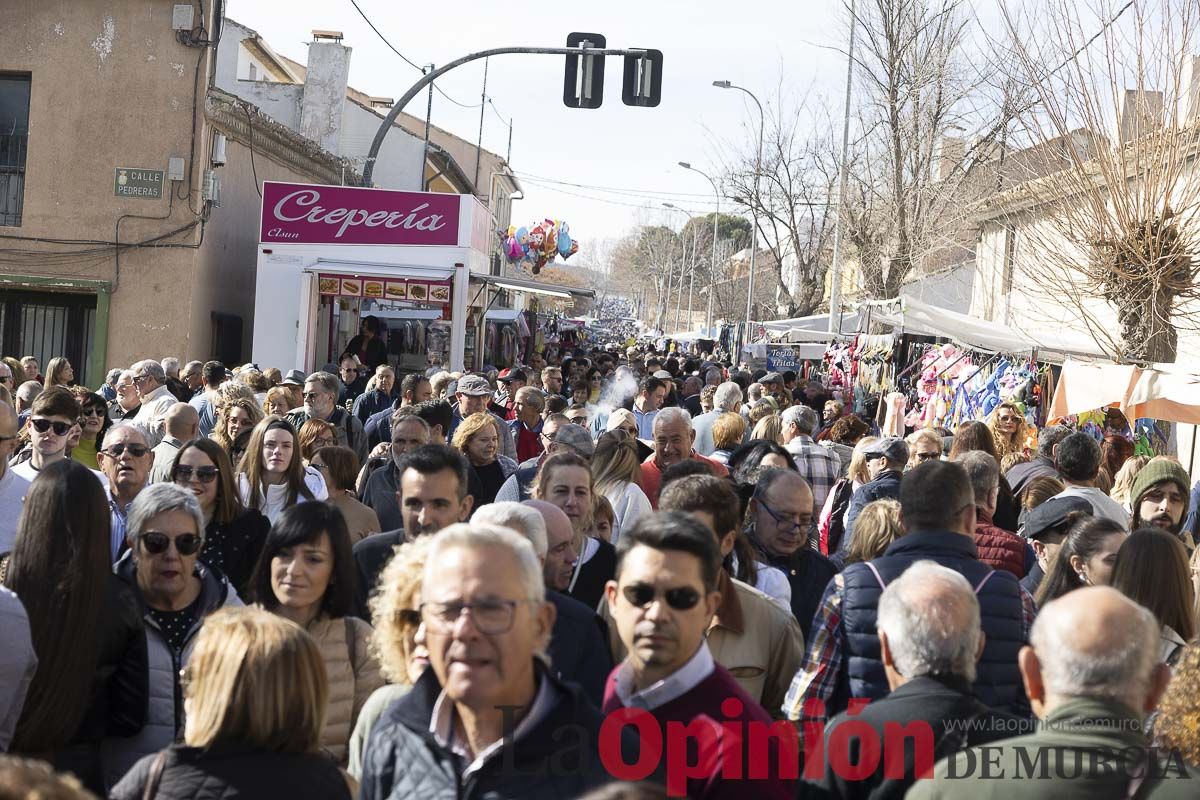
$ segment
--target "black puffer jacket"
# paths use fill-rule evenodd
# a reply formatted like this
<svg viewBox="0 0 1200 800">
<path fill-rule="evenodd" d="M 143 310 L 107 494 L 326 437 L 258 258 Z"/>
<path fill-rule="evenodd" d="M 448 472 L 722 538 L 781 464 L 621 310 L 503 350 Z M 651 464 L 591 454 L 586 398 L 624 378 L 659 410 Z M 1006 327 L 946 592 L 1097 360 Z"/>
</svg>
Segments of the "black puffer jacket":
<svg viewBox="0 0 1200 800">
<path fill-rule="evenodd" d="M 604 718 L 575 685 L 564 685 L 538 665 L 538 679 L 552 695 L 548 711 L 529 729 L 507 740 L 500 750 L 464 780 L 463 773 L 467 765 L 462 758 L 439 744 L 429 729 L 434 705 L 442 691 L 433 669 L 427 669 L 408 694 L 390 706 L 373 729 L 364 758 L 360 800 L 456 800 L 520 798 L 524 800 L 566 800 L 614 780 L 606 770 L 599 753 L 599 733 Z M 633 725 L 622 731 L 620 756 L 626 764 L 638 763 L 639 755 Z"/>
<path fill-rule="evenodd" d="M 159 800 L 231 800 L 235 798 L 319 798 L 323 800 L 351 800 L 350 788 L 338 767 L 327 757 L 317 754 L 293 754 L 254 750 L 227 745 L 217 745 L 206 750 L 183 746 L 169 747 L 155 798 Z M 111 791 L 110 800 L 141 800 L 157 754 L 152 754 L 140 760 Z"/>
</svg>

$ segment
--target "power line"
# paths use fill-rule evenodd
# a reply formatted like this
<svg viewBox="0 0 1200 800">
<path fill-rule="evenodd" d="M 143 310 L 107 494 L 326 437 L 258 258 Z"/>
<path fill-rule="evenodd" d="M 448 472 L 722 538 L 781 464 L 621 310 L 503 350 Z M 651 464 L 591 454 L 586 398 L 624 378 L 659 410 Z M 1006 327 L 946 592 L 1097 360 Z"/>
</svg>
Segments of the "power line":
<svg viewBox="0 0 1200 800">
<path fill-rule="evenodd" d="M 649 210 L 660 210 L 654 203 L 663 199 L 648 197 L 641 203 L 628 202 L 572 191 L 543 183 L 532 179 L 522 179 L 542 190 L 553 192 L 612 205 Z M 692 209 L 679 207 L 681 210 L 698 215 L 705 215 L 713 212 L 708 210 Z"/>
<path fill-rule="evenodd" d="M 656 190 L 637 189 L 625 187 L 611 187 L 574 183 L 520 171 L 514 171 L 519 177 L 532 181 L 566 186 L 588 190 L 635 196 L 645 196 L 651 199 L 696 198 L 699 202 L 713 197 L 712 193 L 681 193 Z"/>
</svg>

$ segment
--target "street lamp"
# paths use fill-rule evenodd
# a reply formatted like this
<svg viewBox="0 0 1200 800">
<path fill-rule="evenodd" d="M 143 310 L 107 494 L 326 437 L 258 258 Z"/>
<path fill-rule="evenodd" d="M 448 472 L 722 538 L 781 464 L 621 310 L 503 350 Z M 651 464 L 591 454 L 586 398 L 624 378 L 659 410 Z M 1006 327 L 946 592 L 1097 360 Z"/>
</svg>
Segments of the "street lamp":
<svg viewBox="0 0 1200 800">
<path fill-rule="evenodd" d="M 759 194 L 759 180 L 761 175 L 763 143 L 764 139 L 765 115 L 761 104 L 757 97 L 748 89 L 733 84 L 727 80 L 712 81 L 714 87 L 725 89 L 736 89 L 748 95 L 755 103 L 758 108 L 760 117 L 760 131 L 756 161 L 753 199 L 757 201 Z M 749 344 L 752 334 L 752 318 L 755 260 L 757 248 L 757 202 L 751 205 L 753 225 L 752 238 L 752 245 L 750 257 L 746 322 L 745 344 Z"/>
<path fill-rule="evenodd" d="M 693 225 L 693 243 L 691 258 L 691 268 L 689 278 L 688 305 L 688 329 L 690 333 L 692 322 L 692 302 L 693 298 L 697 237 L 697 227 Z M 664 202 L 663 206 L 672 210 L 679 211 L 688 217 L 689 222 L 694 221 L 694 216 L 689 212 L 669 202 Z M 680 286 L 680 299 L 677 305 L 676 326 L 679 327 L 679 319 L 682 313 L 682 269 L 681 267 Z"/>
<path fill-rule="evenodd" d="M 687 162 L 681 161 L 677 163 L 683 168 L 700 174 L 706 178 L 713 187 L 716 200 L 716 210 L 713 217 L 713 227 L 711 261 L 710 280 L 715 283 L 710 283 L 708 290 L 708 299 L 705 330 L 707 337 L 712 337 L 713 288 L 715 284 L 717 265 L 717 244 L 720 200 L 721 194 L 719 187 L 713 178 L 703 171 L 693 167 Z M 689 289 L 689 321 L 692 313 L 691 294 Z"/>
</svg>

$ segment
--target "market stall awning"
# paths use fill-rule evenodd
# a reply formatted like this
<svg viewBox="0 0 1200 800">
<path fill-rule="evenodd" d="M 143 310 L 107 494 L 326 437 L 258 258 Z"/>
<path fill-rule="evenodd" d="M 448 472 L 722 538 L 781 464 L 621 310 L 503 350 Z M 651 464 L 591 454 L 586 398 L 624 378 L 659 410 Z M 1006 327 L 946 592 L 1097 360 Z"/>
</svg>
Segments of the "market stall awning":
<svg viewBox="0 0 1200 800">
<path fill-rule="evenodd" d="M 788 335 L 798 341 L 826 341 L 837 336 L 829 333 L 830 318 L 828 313 L 802 317 L 761 322 L 762 327 L 773 335 Z M 841 317 L 840 330 L 842 335 L 852 335 L 858 330 L 859 312 L 845 312 Z M 827 334 L 825 339 L 812 338 L 812 334 Z"/>
<path fill-rule="evenodd" d="M 581 297 L 590 298 L 595 296 L 594 290 L 526 280 L 503 276 L 472 274 L 471 279 L 499 288 L 561 298 Z"/>
<path fill-rule="evenodd" d="M 984 320 L 905 297 L 876 304 L 871 313 L 870 321 L 902 328 L 904 332 L 947 338 L 973 348 L 995 352 L 1038 351 L 1041 358 L 1059 361 L 1069 356 L 1106 357 L 1100 347 L 1089 338 L 1067 334 L 1049 334 L 1020 331 L 1002 323 Z"/>
<path fill-rule="evenodd" d="M 1157 365 L 1151 369 L 1129 365 L 1087 364 L 1067 359 L 1063 366 L 1050 410 L 1051 418 L 1083 413 L 1095 409 L 1116 406 L 1131 420 L 1141 418 L 1200 424 L 1200 376 L 1171 365 Z"/>
</svg>

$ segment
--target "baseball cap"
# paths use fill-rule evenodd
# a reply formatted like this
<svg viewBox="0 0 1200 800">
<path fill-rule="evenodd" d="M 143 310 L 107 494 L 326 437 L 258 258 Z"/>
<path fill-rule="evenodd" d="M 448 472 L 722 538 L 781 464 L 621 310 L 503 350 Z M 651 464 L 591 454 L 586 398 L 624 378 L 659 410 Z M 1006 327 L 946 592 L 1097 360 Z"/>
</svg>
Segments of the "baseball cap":
<svg viewBox="0 0 1200 800">
<path fill-rule="evenodd" d="M 908 444 L 902 439 L 894 437 L 886 437 L 864 451 L 864 456 L 869 459 L 873 458 L 884 457 L 891 461 L 906 462 L 909 456 Z"/>
<path fill-rule="evenodd" d="M 292 369 L 287 372 L 281 381 L 281 385 L 287 385 L 304 386 L 306 375 L 302 370 L 296 369 Z"/>
<path fill-rule="evenodd" d="M 1027 539 L 1035 539 L 1047 530 L 1060 526 L 1067 521 L 1069 515 L 1076 512 L 1081 512 L 1089 515 L 1093 514 L 1093 508 L 1090 502 L 1081 497 L 1057 497 L 1050 499 L 1030 510 L 1025 515 L 1022 535 Z"/>
<path fill-rule="evenodd" d="M 555 433 L 554 438 L 555 442 L 569 447 L 581 455 L 590 458 L 594 455 L 595 449 L 594 443 L 588 431 L 580 425 L 572 423 L 568 423 L 560 426 Z"/>
<path fill-rule="evenodd" d="M 484 396 L 492 394 L 492 390 L 486 379 L 481 376 L 475 375 L 465 375 L 457 381 L 456 393 L 468 396 Z"/>
<path fill-rule="evenodd" d="M 528 382 L 528 377 L 523 369 L 517 368 L 504 369 L 499 374 L 497 380 L 507 383 L 513 380 L 518 380 L 524 382 Z"/>
</svg>

